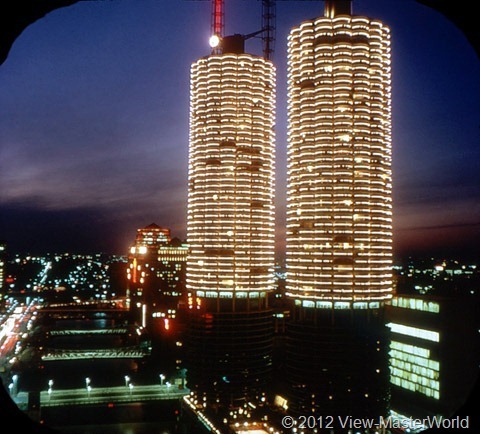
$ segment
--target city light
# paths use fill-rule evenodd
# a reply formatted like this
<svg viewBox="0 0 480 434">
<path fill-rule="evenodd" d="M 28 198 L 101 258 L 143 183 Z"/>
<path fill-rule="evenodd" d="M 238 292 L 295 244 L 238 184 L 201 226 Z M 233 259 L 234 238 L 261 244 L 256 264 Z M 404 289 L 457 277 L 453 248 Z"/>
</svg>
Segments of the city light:
<svg viewBox="0 0 480 434">
<path fill-rule="evenodd" d="M 439 332 L 428 330 L 422 328 L 414 327 L 402 324 L 390 323 L 386 325 L 389 327 L 393 333 L 398 333 L 403 335 L 415 337 L 435 342 L 439 342 L 440 338 Z"/>
<path fill-rule="evenodd" d="M 209 44 L 211 48 L 215 48 L 219 46 L 220 42 L 220 39 L 218 35 L 212 35 L 209 39 Z"/>
</svg>

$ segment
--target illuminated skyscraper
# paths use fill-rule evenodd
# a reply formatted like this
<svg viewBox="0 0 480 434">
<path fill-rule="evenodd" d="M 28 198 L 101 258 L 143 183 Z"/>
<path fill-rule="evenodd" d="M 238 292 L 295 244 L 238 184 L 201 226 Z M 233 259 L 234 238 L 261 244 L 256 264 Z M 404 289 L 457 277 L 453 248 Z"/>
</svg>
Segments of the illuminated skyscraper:
<svg viewBox="0 0 480 434">
<path fill-rule="evenodd" d="M 392 336 L 390 346 L 390 362 L 391 404 L 394 414 L 413 419 L 423 419 L 429 416 L 440 415 L 446 418 L 451 417 L 466 403 L 474 389 L 475 381 L 478 385 L 478 361 L 480 357 L 480 350 L 478 334 L 478 297 L 454 292 L 449 295 L 438 296 L 427 294 L 398 294 L 386 306 L 386 316 Z"/>
<path fill-rule="evenodd" d="M 145 293 L 148 278 L 154 274 L 157 258 L 157 254 L 160 247 L 168 245 L 170 241 L 170 230 L 167 228 L 163 228 L 153 223 L 144 228 L 138 229 L 136 235 L 134 244 L 130 248 L 128 259 L 127 275 L 128 283 L 127 296 L 130 297 L 134 305 L 138 304 L 138 308 L 142 309 L 141 304 L 145 305 Z M 147 306 L 143 306 L 144 311 Z"/>
<path fill-rule="evenodd" d="M 188 251 L 188 246 L 177 238 L 171 239 L 170 229 L 161 227 L 153 223 L 144 228 L 138 229 L 134 243 L 131 247 L 128 257 L 127 276 L 130 307 L 135 319 L 145 327 L 155 322 L 155 318 L 167 319 L 175 317 L 179 305 L 183 302 L 185 278 L 185 269 Z"/>
<path fill-rule="evenodd" d="M 171 236 L 170 229 L 161 227 L 154 223 L 152 223 L 144 228 L 138 229 L 136 234 L 135 245 L 134 247 L 140 250 L 149 249 L 155 251 L 162 245 L 167 243 L 171 241 Z"/>
<path fill-rule="evenodd" d="M 193 309 L 198 311 L 192 330 L 192 342 L 205 350 L 197 352 L 195 363 L 199 375 L 192 374 L 192 380 L 226 387 L 230 396 L 244 393 L 245 385 L 250 382 L 251 392 L 266 380 L 266 371 L 271 363 L 271 351 L 272 317 L 267 305 L 267 295 L 274 287 L 274 177 L 275 69 L 271 61 L 244 52 L 244 38 L 240 34 L 223 38 L 219 52 L 200 59 L 191 66 L 191 91 L 187 239 L 191 249 L 187 265 L 187 289 L 194 301 Z"/>
<path fill-rule="evenodd" d="M 347 414 L 363 416 L 377 412 L 384 413 L 386 395 L 381 392 L 381 385 L 387 381 L 386 362 L 387 343 L 383 319 L 383 301 L 392 297 L 392 223 L 390 31 L 379 21 L 365 17 L 352 15 L 350 0 L 326 1 L 325 16 L 303 22 L 291 30 L 288 40 L 288 177 L 286 262 L 287 268 L 286 294 L 294 301 L 294 320 L 290 328 L 289 357 L 292 373 L 293 406 L 302 411 L 317 409 L 335 414 L 342 411 Z"/>
<path fill-rule="evenodd" d="M 274 243 L 274 156 L 275 71 L 272 63 L 260 57 L 242 53 L 227 53 L 202 58 L 193 64 L 191 72 L 190 148 L 189 163 L 188 240 L 192 250 L 188 263 L 187 285 L 198 297 L 213 298 L 265 298 L 266 292 L 273 289 Z"/>
<path fill-rule="evenodd" d="M 392 211 L 390 73 L 390 36 L 388 28 L 378 21 L 363 17 L 347 15 L 332 15 L 332 10 L 327 7 L 326 16 L 303 23 L 291 31 L 288 44 L 289 132 L 288 161 L 287 262 L 288 270 L 287 293 L 306 304 L 324 307 L 326 303 L 336 303 L 340 307 L 361 307 L 366 303 L 380 301 L 391 297 L 392 285 Z"/>
</svg>

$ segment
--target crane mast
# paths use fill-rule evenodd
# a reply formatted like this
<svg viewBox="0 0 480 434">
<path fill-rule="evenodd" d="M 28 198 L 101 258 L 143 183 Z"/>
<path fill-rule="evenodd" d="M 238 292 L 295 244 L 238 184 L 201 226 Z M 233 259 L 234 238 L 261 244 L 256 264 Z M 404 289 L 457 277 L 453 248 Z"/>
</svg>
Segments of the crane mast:
<svg viewBox="0 0 480 434">
<path fill-rule="evenodd" d="M 262 0 L 262 17 L 261 30 L 244 36 L 245 39 L 262 34 L 263 56 L 265 59 L 272 60 L 274 50 L 275 34 L 276 4 L 275 0 Z M 210 44 L 212 48 L 212 54 L 222 54 L 222 46 L 221 41 L 224 36 L 224 23 L 225 15 L 224 10 L 225 0 L 212 0 L 211 38 L 210 39 Z"/>
<path fill-rule="evenodd" d="M 223 38 L 224 34 L 224 0 L 212 0 L 212 19 L 211 23 L 212 29 L 212 38 L 218 38 L 219 42 Z M 213 44 L 212 47 L 212 54 L 221 54 L 221 46 Z"/>
<path fill-rule="evenodd" d="M 262 0 L 262 27 L 263 33 L 262 37 L 263 47 L 263 54 L 264 58 L 268 60 L 272 60 L 274 50 L 275 36 L 276 8 L 276 0 Z"/>
</svg>

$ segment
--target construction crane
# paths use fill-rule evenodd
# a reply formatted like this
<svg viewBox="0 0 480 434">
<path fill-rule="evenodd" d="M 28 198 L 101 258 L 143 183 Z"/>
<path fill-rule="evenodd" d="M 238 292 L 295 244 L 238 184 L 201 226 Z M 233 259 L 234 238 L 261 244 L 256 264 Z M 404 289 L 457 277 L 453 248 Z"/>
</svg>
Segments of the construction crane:
<svg viewBox="0 0 480 434">
<path fill-rule="evenodd" d="M 274 51 L 275 35 L 276 25 L 276 0 L 262 0 L 262 29 L 263 33 L 262 37 L 263 43 L 263 54 L 264 58 L 268 60 L 272 60 L 273 55 Z"/>
<path fill-rule="evenodd" d="M 220 54 L 221 50 L 220 43 L 221 40 L 224 36 L 224 0 L 212 0 L 212 18 L 211 22 L 212 30 L 212 35 L 210 38 L 210 45 L 212 48 L 212 54 Z"/>
<path fill-rule="evenodd" d="M 261 34 L 263 49 L 263 58 L 271 60 L 274 52 L 275 32 L 276 4 L 275 0 L 262 0 L 262 18 L 261 29 L 255 32 L 245 35 L 235 35 L 225 38 L 238 41 L 244 41 Z M 212 0 L 212 11 L 211 30 L 210 45 L 212 49 L 212 54 L 221 54 L 223 51 L 222 40 L 225 39 L 224 32 L 224 0 Z"/>
</svg>

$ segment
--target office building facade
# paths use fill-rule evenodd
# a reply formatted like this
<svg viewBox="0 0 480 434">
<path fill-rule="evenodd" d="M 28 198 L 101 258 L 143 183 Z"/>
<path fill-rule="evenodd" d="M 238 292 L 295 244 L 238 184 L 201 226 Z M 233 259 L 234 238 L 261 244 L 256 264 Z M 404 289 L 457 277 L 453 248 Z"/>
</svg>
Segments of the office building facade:
<svg viewBox="0 0 480 434">
<path fill-rule="evenodd" d="M 393 414 L 400 418 L 422 419 L 435 416 L 450 418 L 468 402 L 478 380 L 478 362 L 480 358 L 480 344 L 478 332 L 478 314 L 479 308 L 478 297 L 455 294 L 443 296 L 412 294 L 397 294 L 386 306 L 387 325 L 391 331 L 391 338 L 389 354 L 391 392 L 391 406 Z"/>
</svg>

